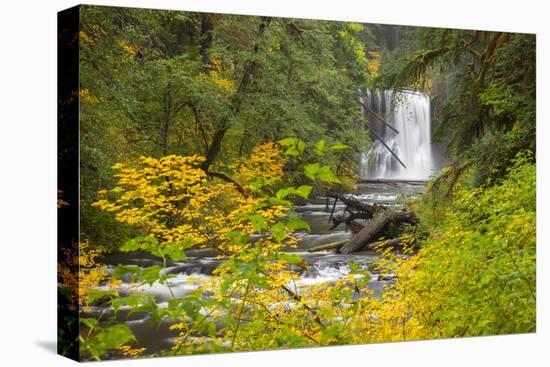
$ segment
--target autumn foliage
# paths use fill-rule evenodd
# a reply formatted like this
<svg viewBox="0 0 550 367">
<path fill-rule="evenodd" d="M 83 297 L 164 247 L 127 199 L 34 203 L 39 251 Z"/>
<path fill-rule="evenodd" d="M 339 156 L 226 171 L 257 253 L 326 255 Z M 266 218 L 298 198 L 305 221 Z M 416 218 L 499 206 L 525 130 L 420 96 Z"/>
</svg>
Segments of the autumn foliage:
<svg viewBox="0 0 550 367">
<path fill-rule="evenodd" d="M 299 275 L 294 269 L 306 266 L 298 255 L 285 252 L 287 248 L 297 246 L 296 229 L 308 229 L 308 225 L 292 213 L 289 198 L 295 196 L 308 197 L 312 187 L 285 186 L 284 167 L 293 154 L 284 154 L 279 145 L 269 142 L 254 149 L 251 155 L 230 165 L 231 172 L 246 189 L 245 195 L 233 183 L 210 177 L 199 168 L 203 158 L 197 156 L 183 157 L 172 155 L 160 159 L 143 157 L 131 164 L 116 164 L 113 168 L 118 183 L 113 189 L 101 191 L 101 198 L 94 205 L 113 214 L 118 220 L 139 228 L 143 235 L 130 241 L 120 248 L 124 251 L 142 250 L 166 260 L 186 260 L 185 249 L 201 247 L 215 247 L 223 261 L 210 278 L 193 280 L 201 283 L 198 289 L 181 296 L 173 295 L 166 308 L 158 308 L 151 296 L 138 293 L 122 297 L 119 278 L 130 275 L 135 288 L 160 283 L 170 288 L 170 275 L 164 274 L 160 266 L 145 268 L 119 266 L 110 278 L 100 265 L 92 269 L 97 253 L 82 251 L 80 260 L 83 266 L 79 295 L 81 311 L 100 298 L 109 299 L 115 310 L 124 305 L 153 313 L 152 322 L 169 321 L 178 335 L 167 355 L 377 342 L 530 331 L 534 329 L 534 197 L 529 194 L 535 171 L 527 156 L 521 156 L 505 182 L 492 188 L 460 191 L 446 214 L 446 221 L 426 239 L 420 252 L 414 252 L 412 246 L 401 256 L 386 250 L 376 266 L 379 272 L 397 275 L 398 281 L 388 286 L 382 297 L 374 297 L 368 286 L 370 274 L 351 263 L 349 277 L 334 282 L 298 287 Z M 83 352 L 98 360 L 109 350 L 117 350 L 127 357 L 138 357 L 146 353 L 125 325 L 86 318 L 83 321 L 89 334 L 83 337 Z M 106 345 L 101 340 L 111 334 L 118 335 L 116 344 Z"/>
</svg>

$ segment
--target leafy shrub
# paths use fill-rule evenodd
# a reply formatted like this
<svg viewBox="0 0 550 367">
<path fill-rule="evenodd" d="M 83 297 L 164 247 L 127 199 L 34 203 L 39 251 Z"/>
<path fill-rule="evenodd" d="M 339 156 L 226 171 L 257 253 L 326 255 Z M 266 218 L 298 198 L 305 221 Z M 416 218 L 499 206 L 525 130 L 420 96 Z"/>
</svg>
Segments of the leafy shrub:
<svg viewBox="0 0 550 367">
<path fill-rule="evenodd" d="M 400 275 L 399 281 L 390 295 L 397 298 L 388 302 L 396 309 L 403 305 L 409 305 L 411 316 L 406 323 L 417 325 L 416 334 L 410 338 L 470 336 L 530 332 L 535 331 L 536 319 L 536 199 L 535 192 L 536 170 L 530 153 L 519 153 L 503 183 L 483 188 L 459 189 L 445 214 L 445 221 L 431 233 L 420 252 L 396 270 Z"/>
</svg>

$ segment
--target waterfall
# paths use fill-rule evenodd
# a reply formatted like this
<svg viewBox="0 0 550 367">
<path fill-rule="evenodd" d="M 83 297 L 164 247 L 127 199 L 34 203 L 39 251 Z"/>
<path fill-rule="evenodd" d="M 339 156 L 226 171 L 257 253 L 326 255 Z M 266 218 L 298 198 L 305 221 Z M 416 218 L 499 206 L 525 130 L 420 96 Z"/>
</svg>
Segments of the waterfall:
<svg viewBox="0 0 550 367">
<path fill-rule="evenodd" d="M 406 167 L 402 166 L 398 161 L 380 141 L 375 140 L 370 150 L 361 157 L 360 176 L 364 178 L 372 178 L 422 180 L 426 179 L 431 175 L 434 168 L 434 159 L 432 150 L 431 133 L 430 100 L 427 96 L 418 92 L 408 91 L 395 92 L 391 91 L 374 92 L 368 91 L 365 97 L 361 97 L 361 102 L 373 111 L 369 111 L 362 106 L 363 113 L 368 117 L 369 127 L 393 150 Z M 398 133 L 387 127 L 371 113 L 374 112 L 385 119 Z"/>
</svg>

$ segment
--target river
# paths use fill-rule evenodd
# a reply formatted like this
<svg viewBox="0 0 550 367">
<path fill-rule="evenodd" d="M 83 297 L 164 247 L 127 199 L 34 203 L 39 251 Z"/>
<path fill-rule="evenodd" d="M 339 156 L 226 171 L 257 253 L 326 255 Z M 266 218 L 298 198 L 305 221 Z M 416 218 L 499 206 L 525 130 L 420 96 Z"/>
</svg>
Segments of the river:
<svg viewBox="0 0 550 367">
<path fill-rule="evenodd" d="M 424 191 L 424 182 L 434 171 L 436 159 L 431 140 L 430 98 L 420 93 L 408 91 L 398 93 L 397 101 L 393 98 L 397 94 L 391 91 L 373 92 L 367 91 L 367 95 L 361 98 L 364 113 L 368 120 L 371 131 L 380 138 L 362 158 L 360 166 L 360 176 L 372 179 L 362 181 L 355 192 L 349 194 L 366 203 L 384 205 L 388 207 L 400 207 L 400 197 L 411 197 Z M 297 248 L 287 250 L 301 256 L 307 265 L 307 270 L 302 271 L 299 280 L 292 286 L 297 293 L 307 292 L 307 287 L 316 284 L 336 281 L 348 277 L 351 263 L 355 263 L 363 270 L 368 270 L 371 276 L 368 286 L 376 297 L 380 296 L 389 280 L 378 276 L 371 266 L 380 258 L 378 254 L 371 252 L 357 252 L 346 255 L 328 251 L 310 253 L 306 251 L 312 247 L 348 239 L 352 234 L 342 225 L 332 230 L 329 220 L 332 204 L 328 202 L 326 197 L 317 197 L 302 205 L 295 205 L 293 210 L 309 223 L 311 231 L 295 233 L 299 240 Z M 188 252 L 188 260 L 184 262 L 168 261 L 166 272 L 174 276 L 167 281 L 168 285 L 156 283 L 132 289 L 132 292 L 141 292 L 154 296 L 158 307 L 166 307 L 172 296 L 181 297 L 200 286 L 201 280 L 210 277 L 223 260 L 216 258 L 217 254 L 207 250 L 193 250 Z M 170 322 L 166 322 L 155 328 L 149 321 L 151 315 L 145 312 L 128 313 L 128 309 L 123 308 L 115 315 L 118 321 L 126 323 L 132 330 L 140 345 L 147 348 L 147 353 L 157 353 L 171 348 L 178 332 L 169 330 Z M 161 259 L 138 252 L 110 254 L 104 261 L 111 272 L 119 264 L 145 266 L 162 265 Z M 104 317 L 114 314 L 113 308 L 96 306 L 85 316 Z M 118 289 L 122 295 L 128 294 L 129 283 L 124 283 Z M 344 211 L 343 203 L 336 204 L 335 214 Z M 401 164 L 396 160 L 395 155 L 400 156 Z M 381 124 L 381 115 L 386 122 Z"/>
<path fill-rule="evenodd" d="M 378 275 L 371 269 L 371 265 L 379 259 L 379 255 L 372 252 L 360 252 L 352 254 L 339 254 L 329 251 L 311 253 L 306 250 L 312 247 L 346 239 L 352 234 L 342 226 L 332 230 L 329 221 L 332 202 L 328 205 L 325 197 L 318 197 L 303 205 L 298 205 L 293 208 L 309 224 L 312 230 L 308 233 L 302 231 L 295 234 L 300 238 L 297 248 L 290 250 L 302 257 L 307 264 L 307 270 L 302 272 L 300 279 L 294 286 L 305 290 L 309 285 L 326 282 L 334 282 L 347 276 L 350 270 L 349 264 L 353 262 L 363 269 L 368 269 L 371 274 L 369 288 L 373 290 L 375 296 L 379 296 L 390 280 L 379 279 Z M 175 297 L 180 297 L 200 286 L 200 279 L 210 277 L 213 271 L 223 260 L 217 259 L 216 254 L 207 250 L 189 251 L 188 261 L 168 262 L 166 272 L 175 276 L 167 281 Z M 178 332 L 169 330 L 169 322 L 161 324 L 158 328 L 149 322 L 150 314 L 141 311 L 131 314 L 124 307 L 117 313 L 116 320 L 126 323 L 132 330 L 140 345 L 147 348 L 148 353 L 156 353 L 171 348 Z M 376 203 L 398 208 L 398 197 L 416 195 L 423 191 L 424 186 L 418 182 L 390 181 L 359 184 L 357 191 L 351 194 L 360 200 L 371 204 Z M 111 272 L 119 264 L 144 266 L 163 265 L 159 259 L 143 253 L 113 253 L 103 260 Z M 172 296 L 167 285 L 155 283 L 150 287 L 146 284 L 131 291 L 153 295 L 159 308 L 165 307 Z M 94 306 L 86 316 L 105 318 L 114 313 L 111 307 Z M 123 295 L 127 295 L 128 283 L 123 283 L 118 289 Z M 341 212 L 345 207 L 340 203 L 336 205 L 336 213 Z"/>
</svg>

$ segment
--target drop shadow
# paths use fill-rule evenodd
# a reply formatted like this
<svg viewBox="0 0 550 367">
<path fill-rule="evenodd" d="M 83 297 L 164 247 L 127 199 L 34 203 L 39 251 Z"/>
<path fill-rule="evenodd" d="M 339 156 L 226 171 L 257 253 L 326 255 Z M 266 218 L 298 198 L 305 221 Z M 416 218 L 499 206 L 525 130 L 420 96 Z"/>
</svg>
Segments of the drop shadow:
<svg viewBox="0 0 550 367">
<path fill-rule="evenodd" d="M 53 354 L 57 354 L 57 342 L 55 341 L 38 341 L 37 340 L 36 345 L 49 352 Z"/>
</svg>

